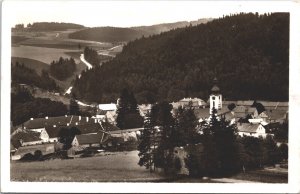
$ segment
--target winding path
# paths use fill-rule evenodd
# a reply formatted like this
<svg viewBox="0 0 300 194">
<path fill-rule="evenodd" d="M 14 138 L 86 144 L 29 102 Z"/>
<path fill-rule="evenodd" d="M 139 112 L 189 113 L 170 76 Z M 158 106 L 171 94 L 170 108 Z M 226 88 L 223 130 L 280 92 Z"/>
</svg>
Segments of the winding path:
<svg viewBox="0 0 300 194">
<path fill-rule="evenodd" d="M 93 67 L 89 62 L 85 60 L 83 52 L 80 56 L 80 60 L 86 65 L 89 70 L 93 68 Z"/>
</svg>

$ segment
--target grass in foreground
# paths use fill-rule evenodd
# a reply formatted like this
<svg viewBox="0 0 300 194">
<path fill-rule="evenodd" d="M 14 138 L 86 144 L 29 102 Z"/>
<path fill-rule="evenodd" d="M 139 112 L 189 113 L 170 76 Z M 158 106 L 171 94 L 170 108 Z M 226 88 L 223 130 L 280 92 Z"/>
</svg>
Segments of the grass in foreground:
<svg viewBox="0 0 300 194">
<path fill-rule="evenodd" d="M 149 173 L 149 171 L 137 164 L 138 160 L 137 150 L 130 152 L 123 152 L 115 153 L 110 155 L 87 158 L 79 158 L 67 160 L 61 160 L 57 159 L 40 162 L 11 162 L 11 181 L 46 181 L 69 182 L 149 182 L 163 178 L 159 175 L 154 173 Z"/>
</svg>

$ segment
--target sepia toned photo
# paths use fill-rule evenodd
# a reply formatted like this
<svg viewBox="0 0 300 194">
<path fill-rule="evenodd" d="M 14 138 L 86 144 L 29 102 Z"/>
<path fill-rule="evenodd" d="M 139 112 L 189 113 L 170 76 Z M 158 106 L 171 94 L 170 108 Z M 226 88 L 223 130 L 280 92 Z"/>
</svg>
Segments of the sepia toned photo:
<svg viewBox="0 0 300 194">
<path fill-rule="evenodd" d="M 18 3 L 13 1 L 8 6 L 16 12 L 9 22 L 10 48 L 9 64 L 10 84 L 6 86 L 9 90 L 10 113 L 8 125 L 10 150 L 8 171 L 10 183 L 60 183 L 64 182 L 87 183 L 180 183 L 211 183 L 215 184 L 234 183 L 287 185 L 290 180 L 290 131 L 289 123 L 290 113 L 290 32 L 291 14 L 289 10 L 265 10 L 261 8 L 238 10 L 229 6 L 200 6 L 200 2 L 149 2 L 117 2 L 97 1 L 85 3 L 78 1 L 50 1 L 46 2 L 36 1 Z"/>
</svg>

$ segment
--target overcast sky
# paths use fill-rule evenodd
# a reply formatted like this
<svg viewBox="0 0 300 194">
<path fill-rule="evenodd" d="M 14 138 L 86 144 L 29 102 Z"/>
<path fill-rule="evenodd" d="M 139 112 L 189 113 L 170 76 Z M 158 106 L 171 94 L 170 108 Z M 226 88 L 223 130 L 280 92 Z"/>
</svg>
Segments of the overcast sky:
<svg viewBox="0 0 300 194">
<path fill-rule="evenodd" d="M 145 25 L 150 25 L 162 23 L 181 21 L 189 21 L 204 18 L 217 18 L 231 13 L 246 12 L 257 12 L 261 13 L 268 12 L 280 11 L 283 6 L 269 6 L 275 2 L 264 3 L 258 2 L 246 2 L 242 3 L 238 2 L 218 1 L 213 2 L 195 1 L 5 1 L 3 6 L 7 14 L 4 18 L 9 18 L 9 22 L 10 26 L 20 23 L 28 24 L 34 22 L 67 22 L 81 24 L 88 27 L 103 26 L 110 26 L 125 27 Z"/>
</svg>

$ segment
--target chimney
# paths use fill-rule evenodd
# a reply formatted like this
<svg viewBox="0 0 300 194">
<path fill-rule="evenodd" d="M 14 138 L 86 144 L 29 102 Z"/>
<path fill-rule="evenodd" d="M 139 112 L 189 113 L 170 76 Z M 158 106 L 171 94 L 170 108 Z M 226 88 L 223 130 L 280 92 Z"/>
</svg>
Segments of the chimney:
<svg viewBox="0 0 300 194">
<path fill-rule="evenodd" d="M 46 116 L 45 119 L 48 119 L 48 116 Z"/>
<path fill-rule="evenodd" d="M 97 119 L 94 119 L 94 123 L 97 123 Z"/>
<path fill-rule="evenodd" d="M 89 117 L 86 117 L 86 122 L 89 122 Z"/>
<path fill-rule="evenodd" d="M 32 118 L 30 118 L 30 120 L 35 120 Z"/>
<path fill-rule="evenodd" d="M 79 121 L 81 121 L 81 116 L 79 116 Z"/>
</svg>

